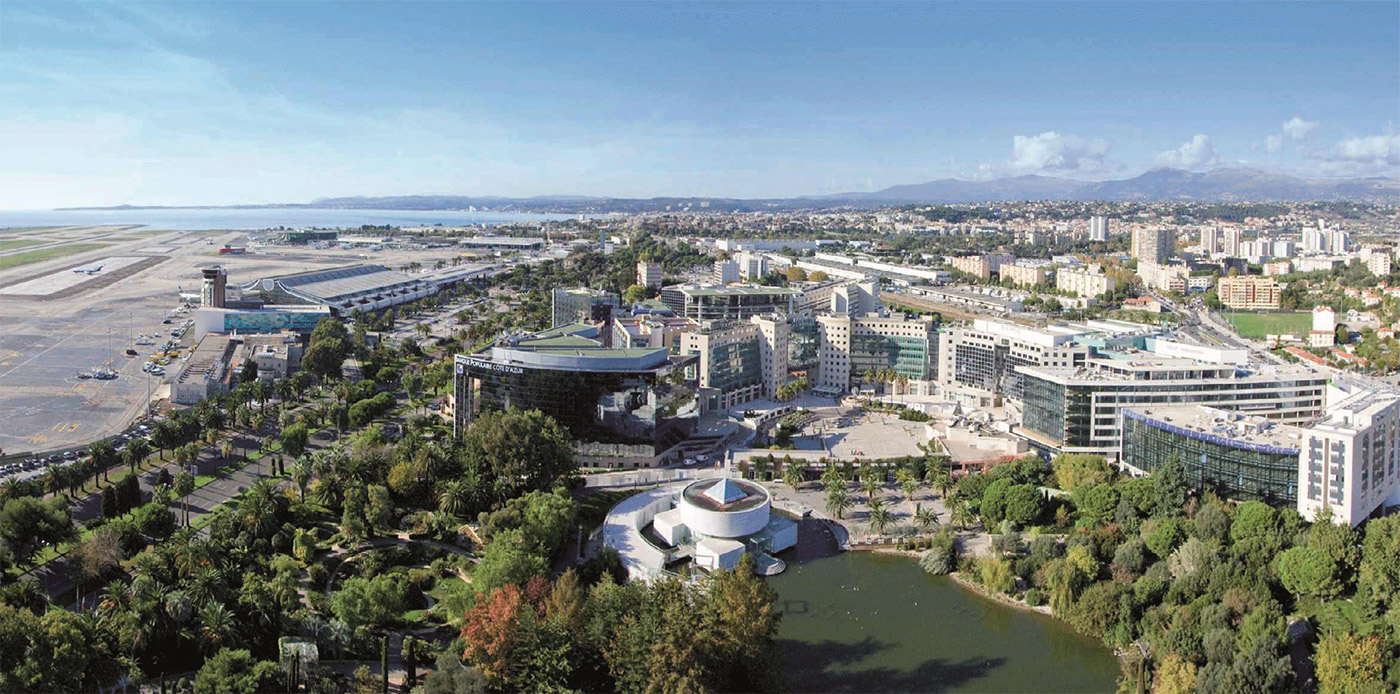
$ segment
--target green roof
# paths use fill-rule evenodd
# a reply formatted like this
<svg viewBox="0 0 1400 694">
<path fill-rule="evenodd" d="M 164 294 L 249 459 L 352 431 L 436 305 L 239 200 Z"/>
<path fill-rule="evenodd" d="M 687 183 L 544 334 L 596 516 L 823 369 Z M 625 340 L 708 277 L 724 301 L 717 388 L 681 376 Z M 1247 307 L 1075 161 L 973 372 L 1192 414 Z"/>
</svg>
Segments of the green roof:
<svg viewBox="0 0 1400 694">
<path fill-rule="evenodd" d="M 529 348 L 584 347 L 582 348 L 597 347 L 601 344 L 596 340 L 575 335 L 561 335 L 557 336 L 522 340 L 518 343 L 518 347 Z"/>
<path fill-rule="evenodd" d="M 682 292 L 688 295 L 695 296 L 751 295 L 786 295 L 791 296 L 799 294 L 798 290 L 780 287 L 750 286 L 731 286 L 729 287 L 707 287 L 681 288 Z"/>
<path fill-rule="evenodd" d="M 572 335 L 582 332 L 593 330 L 594 326 L 583 323 L 572 323 L 554 327 L 531 334 L 530 340 L 544 339 Z"/>
</svg>

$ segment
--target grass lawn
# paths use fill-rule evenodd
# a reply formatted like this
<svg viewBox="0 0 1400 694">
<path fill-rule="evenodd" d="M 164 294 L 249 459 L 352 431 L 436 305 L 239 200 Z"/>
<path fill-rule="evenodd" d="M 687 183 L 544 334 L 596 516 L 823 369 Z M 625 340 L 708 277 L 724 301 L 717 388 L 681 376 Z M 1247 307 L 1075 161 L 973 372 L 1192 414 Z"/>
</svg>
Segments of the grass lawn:
<svg viewBox="0 0 1400 694">
<path fill-rule="evenodd" d="M 29 239 L 6 239 L 0 241 L 0 251 L 7 251 L 34 245 L 41 243 L 41 240 Z"/>
<path fill-rule="evenodd" d="M 1251 313 L 1239 313 L 1226 311 L 1222 314 L 1242 337 L 1261 338 L 1268 334 L 1292 334 L 1302 336 L 1307 334 L 1311 329 L 1311 312 Z"/>
<path fill-rule="evenodd" d="M 19 253 L 13 255 L 0 257 L 0 270 L 48 260 L 106 247 L 109 244 L 95 243 L 78 243 Z"/>
</svg>

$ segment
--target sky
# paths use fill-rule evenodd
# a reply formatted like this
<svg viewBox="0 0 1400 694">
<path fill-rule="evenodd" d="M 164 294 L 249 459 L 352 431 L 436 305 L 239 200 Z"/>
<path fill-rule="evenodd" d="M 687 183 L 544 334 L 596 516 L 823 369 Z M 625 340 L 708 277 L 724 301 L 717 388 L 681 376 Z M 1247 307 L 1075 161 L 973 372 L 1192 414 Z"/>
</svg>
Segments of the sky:
<svg viewBox="0 0 1400 694">
<path fill-rule="evenodd" d="M 308 201 L 325 196 L 425 194 L 776 197 L 862 191 L 949 177 L 980 179 L 1037 174 L 1088 180 L 1129 177 L 1160 165 L 1195 170 L 1240 165 L 1310 178 L 1400 175 L 1400 3 L 1056 3 L 606 4 L 405 2 L 27 3 L 0 1 L 0 209 L 31 209 L 85 205 L 218 205 Z"/>
</svg>

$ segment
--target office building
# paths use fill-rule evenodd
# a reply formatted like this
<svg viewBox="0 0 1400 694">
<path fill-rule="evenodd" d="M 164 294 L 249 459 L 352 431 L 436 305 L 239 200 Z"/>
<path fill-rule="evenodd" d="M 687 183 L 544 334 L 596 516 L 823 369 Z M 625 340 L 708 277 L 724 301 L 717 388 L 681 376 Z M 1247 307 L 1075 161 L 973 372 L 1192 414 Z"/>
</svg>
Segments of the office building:
<svg viewBox="0 0 1400 694">
<path fill-rule="evenodd" d="M 689 375 L 703 389 L 713 389 L 715 393 L 703 409 L 727 409 L 759 398 L 772 396 L 780 385 L 786 381 L 789 325 L 785 317 L 778 316 L 755 316 L 747 321 L 711 321 L 686 331 L 681 336 L 681 353 L 694 358 Z"/>
<path fill-rule="evenodd" d="M 681 354 L 681 335 L 688 329 L 695 327 L 696 323 L 691 320 L 670 315 L 650 314 L 614 317 L 611 323 L 611 335 L 609 346 L 616 348 L 631 349 L 664 347 L 676 354 Z"/>
<path fill-rule="evenodd" d="M 1021 396 L 1021 377 L 1013 369 L 1018 365 L 1077 366 L 1090 357 L 1090 348 L 1077 342 L 1077 338 L 1086 334 L 1087 330 L 1055 325 L 1044 328 L 1035 328 L 999 321 L 977 319 L 972 324 L 945 328 L 939 336 L 937 375 L 939 382 L 946 384 L 955 383 L 996 393 L 1002 393 L 1018 400 Z"/>
<path fill-rule="evenodd" d="M 241 366 L 248 360 L 256 363 L 257 380 L 272 381 L 288 376 L 299 368 L 302 351 L 301 339 L 295 333 L 285 332 L 277 334 L 244 335 L 210 334 L 200 339 L 171 384 L 171 401 L 176 404 L 192 405 L 204 398 L 228 391 L 239 384 Z"/>
<path fill-rule="evenodd" d="M 648 289 L 660 289 L 663 283 L 663 267 L 658 263 L 642 261 L 638 263 L 637 270 L 637 284 Z"/>
<path fill-rule="evenodd" d="M 618 349 L 605 347 L 595 326 L 573 325 L 501 341 L 486 352 L 454 357 L 455 432 L 459 436 L 483 411 L 540 410 L 557 420 L 573 437 L 582 462 L 613 466 L 650 466 L 661 463 L 670 450 L 694 434 L 700 411 L 692 389 L 677 383 L 672 375 L 690 360 L 670 354 L 667 348 Z"/>
<path fill-rule="evenodd" d="M 1190 486 L 1235 501 L 1260 501 L 1278 507 L 1293 508 L 1298 499 L 1298 459 L 1303 440 L 1303 429 L 1259 417 L 1207 407 L 1190 405 L 1169 405 L 1122 409 L 1122 433 L 1121 468 L 1137 475 L 1153 473 L 1174 458 L 1182 463 Z"/>
<path fill-rule="evenodd" d="M 224 308 L 226 304 L 226 295 L 227 275 L 224 268 L 218 266 L 202 269 L 201 305 L 207 308 Z"/>
<path fill-rule="evenodd" d="M 1132 236 L 1132 243 L 1131 256 L 1141 262 L 1163 265 L 1175 254 L 1175 235 L 1171 229 L 1163 228 L 1143 228 L 1134 229 Z"/>
<path fill-rule="evenodd" d="M 459 246 L 478 250 L 501 251 L 518 251 L 541 250 L 546 246 L 546 238 L 537 237 L 488 236 L 465 237 L 457 241 Z"/>
<path fill-rule="evenodd" d="M 740 281 L 740 268 L 738 263 L 734 261 L 722 260 L 714 262 L 712 280 L 716 285 L 723 286 L 730 284 L 736 283 Z"/>
<path fill-rule="evenodd" d="M 1385 505 L 1400 504 L 1400 412 L 1400 397 L 1389 389 L 1364 388 L 1329 408 L 1323 418 L 1308 428 L 1297 468 L 1300 479 L 1300 491 L 1297 509 L 1308 521 L 1315 521 L 1327 508 L 1333 522 L 1356 525 Z"/>
<path fill-rule="evenodd" d="M 1090 267 L 1081 270 L 1063 269 L 1056 273 L 1056 286 L 1058 290 L 1071 292 L 1080 297 L 1095 297 L 1114 290 L 1116 286 L 1116 281 L 1109 277 L 1099 267 Z"/>
<path fill-rule="evenodd" d="M 1097 215 L 1090 218 L 1089 233 L 1088 237 L 1090 241 L 1099 242 L 1103 242 L 1107 241 L 1109 234 L 1109 223 L 1107 217 Z"/>
<path fill-rule="evenodd" d="M 1235 277 L 1221 277 L 1217 284 L 1217 295 L 1222 304 L 1230 308 L 1244 310 L 1276 310 L 1280 307 L 1281 287 L 1277 280 L 1269 277 L 1253 276 L 1237 276 Z"/>
<path fill-rule="evenodd" d="M 552 319 L 551 328 L 579 323 L 593 323 L 606 320 L 610 317 L 613 309 L 621 306 L 621 301 L 618 296 L 609 292 L 584 288 L 568 289 L 555 288 L 552 292 Z"/>
<path fill-rule="evenodd" d="M 938 340 L 935 323 L 929 318 L 884 317 L 871 314 L 862 316 L 848 315 L 824 315 L 816 317 L 820 336 L 817 386 L 827 392 L 846 392 L 863 378 L 867 371 L 894 370 L 898 377 L 919 381 L 930 380 L 936 375 Z"/>
<path fill-rule="evenodd" d="M 701 321 L 712 320 L 746 320 L 752 316 L 777 312 L 791 313 L 793 300 L 801 294 L 799 290 L 787 288 L 746 285 L 731 286 L 695 285 L 675 285 L 662 288 L 661 300 L 679 316 Z"/>
<path fill-rule="evenodd" d="M 1114 358 L 1091 358 L 1079 367 L 1018 366 L 1014 368 L 1023 380 L 1023 424 L 1014 431 L 1048 453 L 1072 452 L 1099 453 L 1116 459 L 1121 441 L 1121 411 L 1126 408 L 1187 404 L 1208 406 L 1255 415 L 1286 424 L 1302 424 L 1323 410 L 1327 378 L 1301 366 L 1282 366 L 1252 370 L 1229 363 L 1214 363 L 1195 359 L 1130 353 Z"/>
</svg>

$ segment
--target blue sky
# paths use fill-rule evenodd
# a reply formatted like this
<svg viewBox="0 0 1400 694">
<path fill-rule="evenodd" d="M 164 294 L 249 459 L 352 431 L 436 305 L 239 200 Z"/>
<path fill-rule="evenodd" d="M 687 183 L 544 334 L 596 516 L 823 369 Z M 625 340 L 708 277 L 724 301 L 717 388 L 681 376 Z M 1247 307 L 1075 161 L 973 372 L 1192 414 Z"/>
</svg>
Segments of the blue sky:
<svg viewBox="0 0 1400 694">
<path fill-rule="evenodd" d="M 223 204 L 306 201 L 320 196 L 364 194 L 785 196 L 871 189 L 944 177 L 987 178 L 1033 173 L 1088 179 L 1127 177 L 1161 164 L 1199 170 L 1240 164 L 1307 177 L 1400 174 L 1400 3 L 1018 4 L 513 4 L 428 3 L 28 4 L 0 1 L 0 208 L 122 204 Z"/>
</svg>

